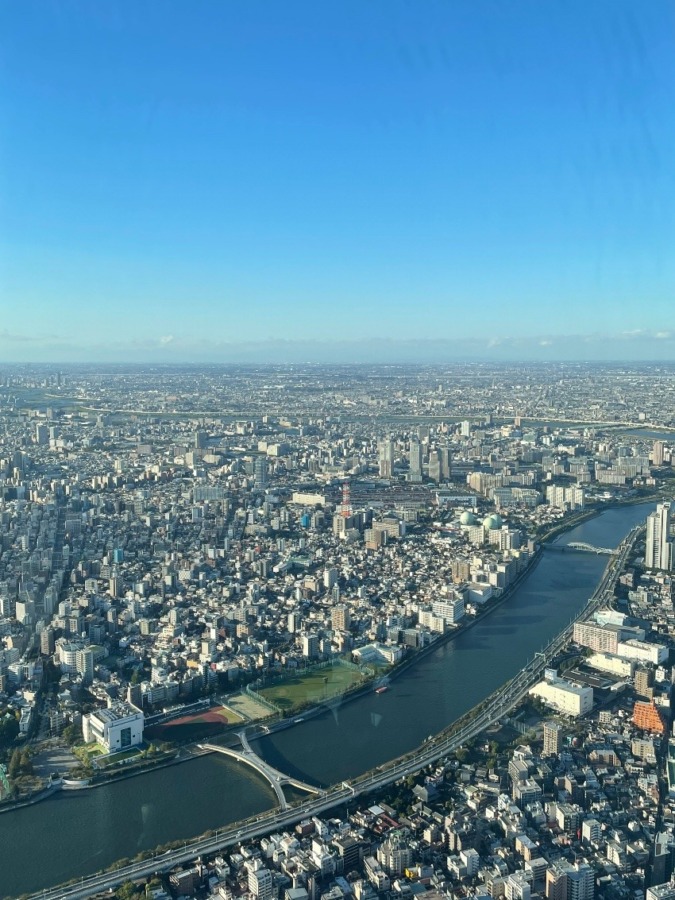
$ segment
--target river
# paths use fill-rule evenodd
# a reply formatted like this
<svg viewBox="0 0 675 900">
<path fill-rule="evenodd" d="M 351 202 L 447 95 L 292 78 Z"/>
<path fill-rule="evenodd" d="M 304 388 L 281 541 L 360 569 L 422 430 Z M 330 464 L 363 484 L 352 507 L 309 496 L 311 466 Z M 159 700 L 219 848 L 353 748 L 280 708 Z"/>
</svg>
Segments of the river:
<svg viewBox="0 0 675 900">
<path fill-rule="evenodd" d="M 608 559 L 604 555 L 544 553 L 537 565 L 505 603 L 482 622 L 443 645 L 396 678 L 386 694 L 367 693 L 352 702 L 332 705 L 322 714 L 253 743 L 253 748 L 274 766 L 306 781 L 326 785 L 354 776 L 416 747 L 430 734 L 437 733 L 508 680 L 579 611 L 599 581 Z M 38 804 L 0 815 L 0 897 L 11 897 L 94 872 L 119 859 L 173 840 L 183 840 L 273 807 L 274 795 L 260 776 L 217 753 L 91 790 L 58 794 Z M 582 541 L 598 546 L 616 546 L 634 524 L 644 520 L 654 503 L 610 509 L 559 537 L 558 542 Z"/>
</svg>

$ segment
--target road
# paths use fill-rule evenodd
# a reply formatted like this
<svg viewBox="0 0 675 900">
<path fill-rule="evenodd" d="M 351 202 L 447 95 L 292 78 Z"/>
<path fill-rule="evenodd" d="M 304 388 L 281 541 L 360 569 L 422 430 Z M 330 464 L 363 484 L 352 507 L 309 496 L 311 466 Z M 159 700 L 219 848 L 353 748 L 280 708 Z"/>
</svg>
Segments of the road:
<svg viewBox="0 0 675 900">
<path fill-rule="evenodd" d="M 393 782 L 412 774 L 448 755 L 478 735 L 514 708 L 541 677 L 545 669 L 563 650 L 571 638 L 574 622 L 586 620 L 611 599 L 615 585 L 644 526 L 635 526 L 618 547 L 616 555 L 611 557 L 595 592 L 581 611 L 560 634 L 544 648 L 511 680 L 484 702 L 446 730 L 428 741 L 411 753 L 349 782 L 345 782 L 330 789 L 323 796 L 311 799 L 286 810 L 277 809 L 219 831 L 213 835 L 186 842 L 183 848 L 172 850 L 109 872 L 83 878 L 72 886 L 48 889 L 30 896 L 30 900 L 60 900 L 86 900 L 93 894 L 115 888 L 125 881 L 139 879 L 163 872 L 201 856 L 218 852 L 240 842 L 254 839 L 312 816 L 320 814 L 352 798 L 384 787 Z"/>
</svg>

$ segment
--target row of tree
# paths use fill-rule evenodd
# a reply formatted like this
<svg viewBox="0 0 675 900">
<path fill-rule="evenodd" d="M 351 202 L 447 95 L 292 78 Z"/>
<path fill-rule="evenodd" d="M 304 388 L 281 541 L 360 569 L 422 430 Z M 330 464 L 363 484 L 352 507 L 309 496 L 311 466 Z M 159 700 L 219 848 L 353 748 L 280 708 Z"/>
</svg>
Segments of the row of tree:
<svg viewBox="0 0 675 900">
<path fill-rule="evenodd" d="M 17 748 L 13 752 L 10 758 L 8 769 L 8 774 L 11 779 L 15 779 L 21 776 L 27 775 L 29 776 L 34 774 L 33 766 L 28 748 L 21 749 Z"/>
</svg>

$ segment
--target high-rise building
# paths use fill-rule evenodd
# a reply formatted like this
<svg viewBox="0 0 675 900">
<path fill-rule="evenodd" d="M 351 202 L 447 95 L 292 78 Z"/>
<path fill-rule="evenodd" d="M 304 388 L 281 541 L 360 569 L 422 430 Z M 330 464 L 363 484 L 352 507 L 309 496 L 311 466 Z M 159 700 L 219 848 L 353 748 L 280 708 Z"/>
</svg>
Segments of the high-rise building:
<svg viewBox="0 0 675 900">
<path fill-rule="evenodd" d="M 413 439 L 410 444 L 409 457 L 409 467 L 410 465 L 409 480 L 412 482 L 422 482 L 422 467 L 423 451 L 422 444 L 417 440 Z"/>
<path fill-rule="evenodd" d="M 82 677 L 83 683 L 89 684 L 93 681 L 94 673 L 94 656 L 91 647 L 87 647 L 77 651 L 76 656 L 76 670 Z"/>
<path fill-rule="evenodd" d="M 351 624 L 351 620 L 349 607 L 344 604 L 341 604 L 333 608 L 331 615 L 331 621 L 333 629 L 340 631 L 348 631 Z"/>
<path fill-rule="evenodd" d="M 46 627 L 41 633 L 40 637 L 41 647 L 41 654 L 47 656 L 53 655 L 55 651 L 55 637 L 54 630 L 50 627 Z"/>
<path fill-rule="evenodd" d="M 256 488 L 261 489 L 266 487 L 268 483 L 268 461 L 266 456 L 259 456 L 255 458 L 254 465 L 254 483 Z"/>
<path fill-rule="evenodd" d="M 441 466 L 441 479 L 445 481 L 449 480 L 451 473 L 451 456 L 450 447 L 444 446 L 439 449 L 439 451 Z"/>
<path fill-rule="evenodd" d="M 430 479 L 437 483 L 440 483 L 442 479 L 442 468 L 440 452 L 436 449 L 429 452 L 429 475 Z"/>
<path fill-rule="evenodd" d="M 673 543 L 670 537 L 671 503 L 667 502 L 657 505 L 656 511 L 647 516 L 646 531 L 646 545 L 645 562 L 646 568 L 669 571 L 673 568 Z"/>
<path fill-rule="evenodd" d="M 380 477 L 389 478 L 393 477 L 394 469 L 394 443 L 389 437 L 380 442 L 379 449 L 379 473 Z"/>
<path fill-rule="evenodd" d="M 287 627 L 289 632 L 293 634 L 299 631 L 301 627 L 302 619 L 301 614 L 297 611 L 292 611 L 288 613 L 287 622 Z"/>
<path fill-rule="evenodd" d="M 545 721 L 543 728 L 543 755 L 559 755 L 562 749 L 563 733 L 563 727 L 558 723 L 550 721 Z"/>
<path fill-rule="evenodd" d="M 546 897 L 550 900 L 593 900 L 595 884 L 594 871 L 586 861 L 577 861 L 573 864 L 563 861 L 556 861 L 549 866 L 546 872 Z"/>
<path fill-rule="evenodd" d="M 653 444 L 652 453 L 652 464 L 657 467 L 663 466 L 665 459 L 665 442 L 661 440 L 655 440 Z"/>
<path fill-rule="evenodd" d="M 303 657 L 311 659 L 318 657 L 319 647 L 319 640 L 317 635 L 307 633 L 302 635 L 302 653 Z"/>
<path fill-rule="evenodd" d="M 634 678 L 634 683 L 635 691 L 639 696 L 648 698 L 650 701 L 653 697 L 653 670 L 641 668 L 635 671 Z"/>
</svg>

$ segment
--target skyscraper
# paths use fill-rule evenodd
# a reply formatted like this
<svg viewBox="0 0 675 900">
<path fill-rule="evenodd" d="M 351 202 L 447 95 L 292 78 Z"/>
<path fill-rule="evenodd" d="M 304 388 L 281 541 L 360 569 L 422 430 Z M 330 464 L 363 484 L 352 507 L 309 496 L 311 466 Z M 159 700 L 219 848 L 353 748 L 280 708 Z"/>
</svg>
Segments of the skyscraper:
<svg viewBox="0 0 675 900">
<path fill-rule="evenodd" d="M 417 440 L 411 440 L 409 455 L 409 463 L 410 467 L 409 480 L 412 482 L 422 482 L 422 461 L 423 453 L 421 443 Z"/>
<path fill-rule="evenodd" d="M 646 545 L 645 562 L 646 568 L 669 571 L 673 568 L 673 543 L 670 538 L 671 503 L 667 502 L 657 505 L 656 511 L 648 516 L 646 526 Z"/>
<path fill-rule="evenodd" d="M 442 480 L 442 468 L 440 452 L 436 449 L 430 451 L 429 456 L 429 475 L 430 479 L 438 483 Z"/>
<path fill-rule="evenodd" d="M 442 446 L 439 450 L 441 465 L 441 478 L 446 481 L 450 478 L 451 472 L 451 454 L 449 446 Z"/>
<path fill-rule="evenodd" d="M 264 456 L 259 456 L 255 458 L 254 465 L 254 484 L 256 489 L 262 489 L 266 487 L 268 483 L 268 459 Z"/>
<path fill-rule="evenodd" d="M 393 476 L 394 462 L 394 444 L 391 438 L 385 438 L 380 442 L 379 451 L 379 473 L 380 477 L 390 478 Z"/>
</svg>

